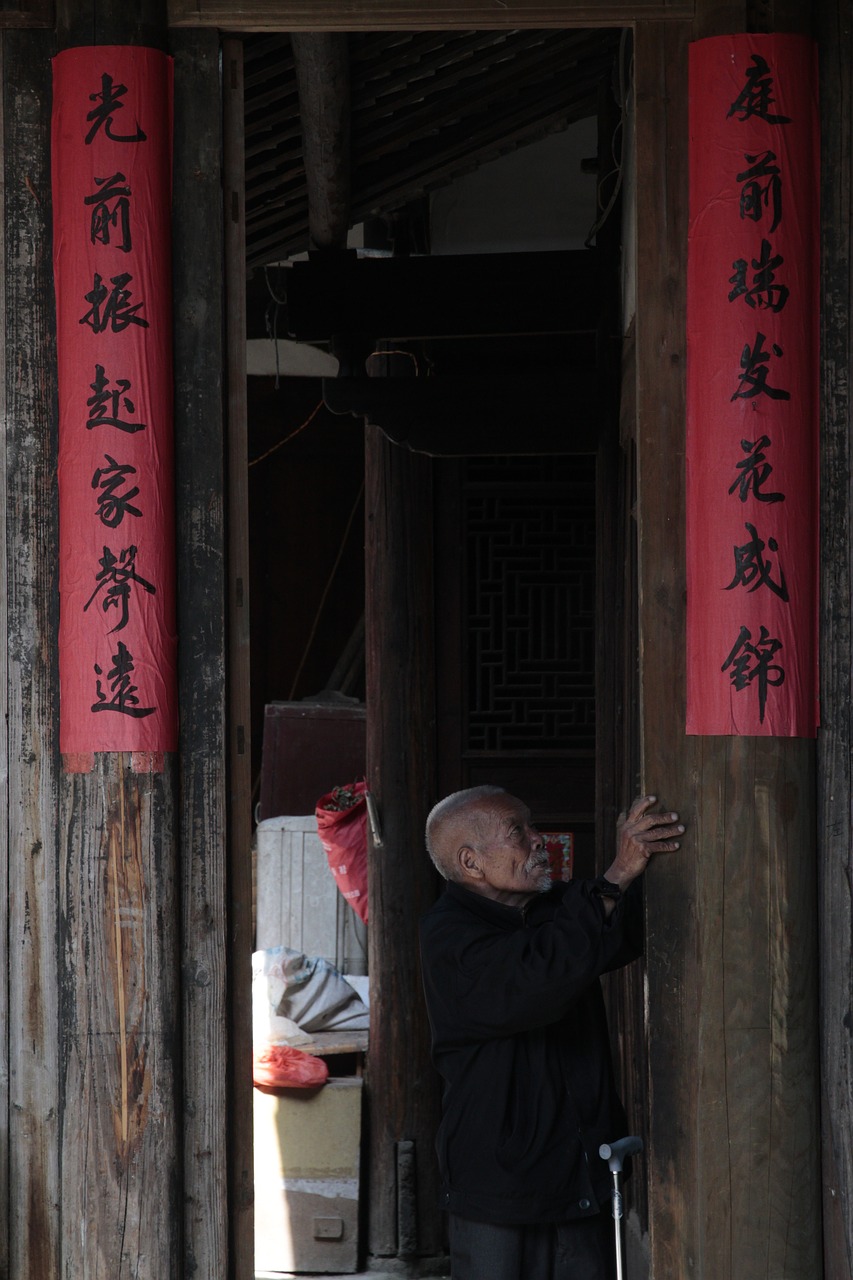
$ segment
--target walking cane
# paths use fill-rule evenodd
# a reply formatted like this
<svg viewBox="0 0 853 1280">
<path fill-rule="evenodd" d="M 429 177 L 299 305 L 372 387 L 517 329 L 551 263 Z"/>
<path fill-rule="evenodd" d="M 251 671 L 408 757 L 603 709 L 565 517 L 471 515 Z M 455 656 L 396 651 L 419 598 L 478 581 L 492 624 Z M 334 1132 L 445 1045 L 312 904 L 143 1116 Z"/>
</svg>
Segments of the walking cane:
<svg viewBox="0 0 853 1280">
<path fill-rule="evenodd" d="M 602 1144 L 599 1149 L 599 1156 L 608 1163 L 612 1179 L 612 1215 L 614 1223 L 617 1280 L 623 1280 L 623 1249 L 622 1232 L 623 1200 L 620 1183 L 624 1160 L 642 1151 L 643 1143 L 641 1138 L 634 1136 L 627 1136 L 611 1144 Z"/>
</svg>

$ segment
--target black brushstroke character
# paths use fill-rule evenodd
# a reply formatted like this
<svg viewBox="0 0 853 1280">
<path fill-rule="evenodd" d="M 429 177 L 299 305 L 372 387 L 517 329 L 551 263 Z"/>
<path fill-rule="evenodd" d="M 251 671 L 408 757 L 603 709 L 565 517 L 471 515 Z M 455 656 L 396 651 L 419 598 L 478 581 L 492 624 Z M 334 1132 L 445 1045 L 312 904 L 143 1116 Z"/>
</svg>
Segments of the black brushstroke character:
<svg viewBox="0 0 853 1280">
<path fill-rule="evenodd" d="M 115 84 L 111 75 L 103 73 L 101 79 L 101 91 L 89 95 L 89 100 L 97 104 L 86 116 L 87 121 L 92 122 L 91 127 L 85 139 L 86 146 L 91 144 L 99 129 L 103 128 L 105 136 L 116 142 L 136 143 L 146 141 L 146 135 L 137 121 L 135 134 L 122 135 L 113 132 L 113 115 L 126 106 L 121 100 L 127 92 L 127 86 L 120 84 Z"/>
<path fill-rule="evenodd" d="M 778 583 L 771 576 L 773 565 L 771 560 L 763 555 L 765 547 L 774 553 L 778 552 L 778 542 L 772 537 L 768 538 L 766 543 L 760 538 L 754 525 L 746 521 L 745 526 L 750 536 L 750 540 L 741 546 L 734 546 L 735 573 L 732 580 L 725 589 L 730 590 L 739 586 L 746 587 L 750 594 L 765 585 L 781 599 L 787 603 L 789 599 L 784 573 L 780 571 Z"/>
<path fill-rule="evenodd" d="M 110 278 L 113 289 L 108 290 L 99 274 L 95 273 L 92 291 L 84 295 L 86 301 L 91 304 L 90 310 L 79 320 L 79 324 L 89 324 L 95 334 L 103 332 L 109 328 L 113 332 L 122 332 L 132 324 L 145 328 L 149 327 L 149 322 L 137 314 L 144 305 L 143 301 L 131 305 L 131 292 L 126 286 L 134 279 L 128 272 Z"/>
<path fill-rule="evenodd" d="M 745 503 L 751 495 L 759 502 L 774 503 L 785 500 L 785 496 L 782 492 L 764 493 L 762 487 L 773 472 L 773 467 L 767 460 L 764 450 L 772 444 L 768 435 L 762 435 L 757 441 L 751 441 L 742 439 L 740 443 L 743 452 L 746 456 L 737 462 L 736 467 L 741 473 L 734 481 L 728 489 L 729 496 L 737 491 L 740 502 Z"/>
<path fill-rule="evenodd" d="M 768 365 L 771 353 L 779 358 L 784 354 L 782 348 L 773 342 L 770 351 L 764 350 L 765 334 L 758 332 L 754 346 L 745 343 L 741 356 L 740 365 L 739 385 L 729 400 L 754 398 L 760 394 L 767 395 L 770 399 L 790 400 L 790 392 L 770 386 L 767 381 Z"/>
<path fill-rule="evenodd" d="M 791 122 L 789 117 L 771 114 L 770 109 L 775 102 L 772 92 L 773 88 L 773 78 L 766 60 L 760 54 L 752 54 L 752 64 L 746 69 L 746 82 L 740 93 L 728 110 L 726 119 L 736 115 L 740 121 L 745 121 L 754 116 L 758 116 L 771 124 L 786 124 Z"/>
<path fill-rule="evenodd" d="M 117 652 L 112 655 L 113 666 L 106 675 L 112 697 L 109 701 L 101 683 L 102 668 L 94 663 L 94 670 L 98 678 L 96 682 L 96 701 L 91 707 L 91 712 L 113 711 L 135 718 L 143 718 L 153 713 L 157 707 L 139 707 L 138 686 L 131 683 L 131 674 L 134 670 L 133 656 L 120 640 L 117 644 Z"/>
<path fill-rule="evenodd" d="M 779 167 L 771 162 L 776 160 L 776 154 L 769 149 L 760 155 L 745 153 L 744 157 L 749 167 L 737 174 L 737 181 L 742 183 L 739 205 L 740 217 L 758 223 L 763 217 L 764 209 L 772 209 L 773 218 L 769 231 L 774 231 L 782 220 L 782 187 Z M 767 177 L 767 182 L 763 187 L 759 179 Z"/>
<path fill-rule="evenodd" d="M 760 723 L 764 721 L 768 689 L 782 685 L 785 679 L 785 672 L 782 666 L 773 662 L 773 658 L 783 646 L 779 639 L 770 637 L 768 630 L 762 624 L 758 640 L 752 644 L 752 634 L 746 626 L 741 626 L 738 639 L 721 667 L 723 673 L 731 667 L 730 679 L 735 691 L 741 691 L 756 682 L 758 691 Z"/>
<path fill-rule="evenodd" d="M 728 280 L 733 287 L 728 296 L 730 303 L 740 296 L 753 309 L 763 309 L 778 313 L 783 309 L 787 302 L 790 291 L 787 286 L 777 283 L 775 277 L 776 270 L 785 262 L 780 254 L 771 257 L 772 249 L 769 240 L 762 239 L 760 257 L 751 259 L 753 275 L 751 284 L 747 282 L 748 264 L 744 258 L 733 261 L 734 275 Z"/>
<path fill-rule="evenodd" d="M 130 380 L 118 378 L 114 387 L 110 388 L 110 380 L 105 375 L 104 365 L 95 364 L 95 380 L 89 385 L 94 393 L 87 401 L 88 416 L 86 424 L 87 429 L 91 430 L 98 426 L 111 426 L 125 433 L 132 434 L 147 428 L 145 423 L 128 421 L 120 416 L 122 409 L 131 415 L 135 413 L 135 404 L 128 394 L 131 388 Z"/>
<path fill-rule="evenodd" d="M 111 245 L 126 253 L 132 250 L 132 240 L 130 224 L 130 201 L 131 191 L 126 182 L 125 175 L 119 171 L 107 178 L 94 178 L 95 182 L 101 189 L 84 198 L 84 204 L 91 207 L 90 236 L 91 244 Z M 112 237 L 113 229 L 120 234 L 116 241 Z"/>
<path fill-rule="evenodd" d="M 132 545 L 121 550 L 118 557 L 107 547 L 103 547 L 103 555 L 100 561 L 101 570 L 96 576 L 96 585 L 92 594 L 84 607 L 85 612 L 100 591 L 107 589 L 101 605 L 105 614 L 111 609 L 119 610 L 119 620 L 110 631 L 110 635 L 126 626 L 129 619 L 129 601 L 132 585 L 136 584 L 149 594 L 156 594 L 156 588 L 136 572 L 135 562 L 137 551 L 136 546 Z"/>
<path fill-rule="evenodd" d="M 138 495 L 139 489 L 135 486 L 120 493 L 127 476 L 136 474 L 136 468 L 129 464 L 121 464 L 105 453 L 106 466 L 97 468 L 93 475 L 91 484 L 93 489 L 100 490 L 97 499 L 96 514 L 102 523 L 111 528 L 117 527 L 126 515 L 141 517 L 142 513 L 138 508 L 132 505 L 132 499 Z"/>
</svg>

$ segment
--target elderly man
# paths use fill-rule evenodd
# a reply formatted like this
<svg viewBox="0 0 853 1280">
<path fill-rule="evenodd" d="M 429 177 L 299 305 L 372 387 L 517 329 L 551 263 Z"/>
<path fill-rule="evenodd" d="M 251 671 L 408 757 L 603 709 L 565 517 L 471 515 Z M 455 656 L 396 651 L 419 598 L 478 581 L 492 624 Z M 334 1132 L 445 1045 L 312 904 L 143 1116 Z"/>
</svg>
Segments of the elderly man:
<svg viewBox="0 0 853 1280">
<path fill-rule="evenodd" d="M 677 850 L 683 829 L 676 814 L 655 811 L 655 797 L 638 798 L 617 823 L 617 855 L 602 878 L 552 885 L 545 845 L 523 802 L 497 787 L 477 787 L 445 797 L 429 814 L 426 831 L 427 849 L 447 884 L 447 890 L 420 923 L 425 992 L 432 1032 L 434 1062 L 444 1081 L 443 1116 L 437 1140 L 444 1206 L 448 1211 L 453 1280 L 610 1280 L 613 1265 L 609 1209 L 609 1174 L 597 1148 L 625 1134 L 625 1114 L 615 1091 L 599 975 L 631 960 L 639 953 L 640 925 L 637 894 L 626 892 L 656 853 Z"/>
</svg>

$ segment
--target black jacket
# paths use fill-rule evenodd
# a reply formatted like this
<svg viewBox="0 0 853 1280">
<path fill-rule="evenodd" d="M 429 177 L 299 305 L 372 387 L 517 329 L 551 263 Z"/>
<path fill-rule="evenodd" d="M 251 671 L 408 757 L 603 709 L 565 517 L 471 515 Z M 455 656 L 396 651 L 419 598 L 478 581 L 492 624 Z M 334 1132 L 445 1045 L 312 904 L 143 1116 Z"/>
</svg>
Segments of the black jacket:
<svg viewBox="0 0 853 1280">
<path fill-rule="evenodd" d="M 436 1141 L 442 1181 L 441 1204 L 453 1214 L 486 1222 L 519 1224 L 570 1220 L 594 1215 L 609 1198 L 609 1171 L 597 1152 L 600 1145 L 626 1135 L 625 1115 L 614 1088 L 609 1039 L 598 976 L 639 954 L 639 904 L 623 897 L 608 921 L 601 900 L 587 880 L 558 885 L 522 910 L 501 905 L 453 883 L 421 921 L 421 950 L 426 998 L 433 1039 L 433 1060 L 444 1081 L 443 1118 Z"/>
</svg>

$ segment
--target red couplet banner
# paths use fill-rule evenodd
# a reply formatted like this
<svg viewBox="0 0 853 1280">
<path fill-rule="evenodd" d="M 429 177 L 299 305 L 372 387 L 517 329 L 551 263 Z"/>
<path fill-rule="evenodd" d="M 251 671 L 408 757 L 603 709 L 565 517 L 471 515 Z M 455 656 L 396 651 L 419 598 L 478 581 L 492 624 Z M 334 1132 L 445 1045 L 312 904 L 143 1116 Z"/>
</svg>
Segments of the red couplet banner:
<svg viewBox="0 0 853 1280">
<path fill-rule="evenodd" d="M 713 735 L 814 736 L 817 728 L 819 211 L 818 204 L 819 150 L 815 45 L 806 37 L 743 35 L 700 40 L 690 48 L 687 438 L 687 733 Z"/>
<path fill-rule="evenodd" d="M 131 751 L 159 753 L 177 747 L 171 255 L 172 62 L 160 51 L 128 46 L 72 48 L 56 56 L 53 66 L 52 177 L 59 398 L 60 626 L 61 752 L 68 753 Z"/>
</svg>

